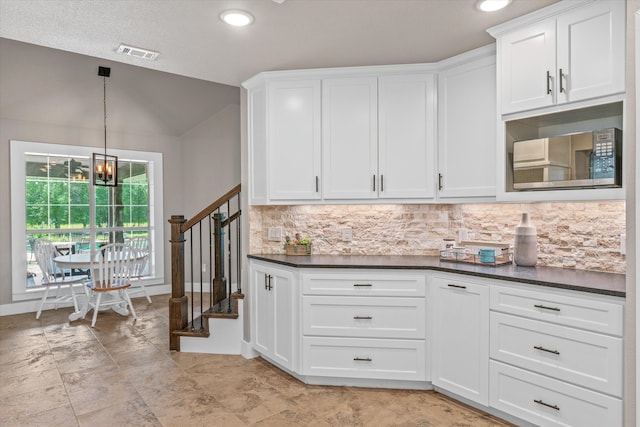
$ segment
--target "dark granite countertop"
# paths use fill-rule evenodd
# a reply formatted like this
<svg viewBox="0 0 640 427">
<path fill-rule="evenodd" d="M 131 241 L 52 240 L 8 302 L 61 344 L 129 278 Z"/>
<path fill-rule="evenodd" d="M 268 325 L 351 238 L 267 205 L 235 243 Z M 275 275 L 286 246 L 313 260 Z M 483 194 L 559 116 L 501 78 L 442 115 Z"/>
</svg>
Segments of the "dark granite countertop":
<svg viewBox="0 0 640 427">
<path fill-rule="evenodd" d="M 510 264 L 495 266 L 490 266 L 442 261 L 436 256 L 386 255 L 382 256 L 356 255 L 326 255 L 292 256 L 276 254 L 266 255 L 247 255 L 250 258 L 298 268 L 340 268 L 369 269 L 412 269 L 440 271 L 536 285 L 566 289 L 622 297 L 626 296 L 625 274 L 619 274 L 551 267 L 522 267 Z"/>
</svg>

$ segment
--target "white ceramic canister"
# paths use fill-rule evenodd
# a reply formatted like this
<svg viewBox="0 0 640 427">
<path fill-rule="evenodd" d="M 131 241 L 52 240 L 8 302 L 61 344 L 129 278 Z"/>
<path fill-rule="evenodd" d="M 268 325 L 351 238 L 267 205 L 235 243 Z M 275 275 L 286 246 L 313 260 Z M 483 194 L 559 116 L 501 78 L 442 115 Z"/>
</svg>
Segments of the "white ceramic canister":
<svg viewBox="0 0 640 427">
<path fill-rule="evenodd" d="M 522 213 L 521 223 L 515 228 L 514 261 L 516 265 L 523 266 L 535 266 L 537 262 L 537 240 L 536 227 L 530 224 L 529 213 Z"/>
</svg>

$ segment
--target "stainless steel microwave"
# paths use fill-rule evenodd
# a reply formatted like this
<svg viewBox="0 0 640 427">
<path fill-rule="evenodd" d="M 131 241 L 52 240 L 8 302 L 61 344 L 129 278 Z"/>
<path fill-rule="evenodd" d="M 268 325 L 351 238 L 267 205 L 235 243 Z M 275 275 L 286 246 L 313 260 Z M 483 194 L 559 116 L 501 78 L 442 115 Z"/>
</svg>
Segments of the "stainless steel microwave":
<svg viewBox="0 0 640 427">
<path fill-rule="evenodd" d="M 553 137 L 519 141 L 513 142 L 513 190 L 536 190 L 570 188 L 622 187 L 622 131 L 616 127 L 588 132 L 578 133 Z"/>
</svg>

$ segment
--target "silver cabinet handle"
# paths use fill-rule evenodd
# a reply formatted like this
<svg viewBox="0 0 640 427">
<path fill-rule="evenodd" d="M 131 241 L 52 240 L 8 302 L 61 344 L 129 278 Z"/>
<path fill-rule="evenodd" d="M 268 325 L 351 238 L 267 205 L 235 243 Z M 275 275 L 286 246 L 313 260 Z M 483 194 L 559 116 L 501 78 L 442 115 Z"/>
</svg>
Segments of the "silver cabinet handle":
<svg viewBox="0 0 640 427">
<path fill-rule="evenodd" d="M 561 67 L 559 70 L 559 89 L 560 93 L 566 92 L 565 91 L 563 85 L 563 72 Z"/>
<path fill-rule="evenodd" d="M 533 305 L 535 306 L 533 307 L 538 308 L 546 310 L 555 311 L 559 312 L 560 310 L 560 308 L 554 307 L 545 306 L 540 304 Z"/>
<path fill-rule="evenodd" d="M 547 94 L 549 94 L 552 92 L 551 85 L 550 80 L 551 82 L 551 76 L 549 71 L 546 72 L 547 84 Z"/>
<path fill-rule="evenodd" d="M 354 316 L 353 319 L 356 320 L 372 320 L 372 317 L 370 316 Z"/>
<path fill-rule="evenodd" d="M 556 405 L 549 404 L 541 400 L 534 399 L 534 402 L 541 405 L 554 409 L 559 411 L 561 409 Z"/>
<path fill-rule="evenodd" d="M 550 353 L 557 355 L 560 355 L 560 352 L 556 350 L 552 350 L 545 348 L 541 346 L 534 346 L 533 348 L 537 350 L 538 350 Z"/>
<path fill-rule="evenodd" d="M 356 287 L 372 287 L 372 284 L 368 283 L 354 283 L 353 286 Z"/>
<path fill-rule="evenodd" d="M 356 357 L 352 359 L 355 361 L 362 361 L 371 362 L 372 360 L 372 359 L 368 357 L 364 358 Z"/>
<path fill-rule="evenodd" d="M 376 176 L 374 173 L 373 178 L 373 191 L 376 191 Z"/>
<path fill-rule="evenodd" d="M 319 192 L 319 178 L 317 175 L 315 178 L 315 191 L 318 192 Z"/>
<path fill-rule="evenodd" d="M 380 191 L 383 192 L 384 190 L 384 177 L 381 173 L 380 178 Z"/>
<path fill-rule="evenodd" d="M 438 176 L 438 185 L 440 192 L 443 188 L 443 175 L 439 173 Z"/>
<path fill-rule="evenodd" d="M 462 289 L 466 289 L 466 286 L 462 285 L 450 284 L 446 285 L 449 287 Z"/>
</svg>

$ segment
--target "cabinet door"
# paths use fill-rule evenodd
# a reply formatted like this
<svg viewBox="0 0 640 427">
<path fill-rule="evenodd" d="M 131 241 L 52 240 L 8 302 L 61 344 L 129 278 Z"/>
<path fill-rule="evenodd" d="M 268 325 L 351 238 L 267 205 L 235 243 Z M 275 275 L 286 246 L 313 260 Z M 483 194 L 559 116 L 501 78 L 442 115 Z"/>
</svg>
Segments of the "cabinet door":
<svg viewBox="0 0 640 427">
<path fill-rule="evenodd" d="M 489 315 L 489 290 L 486 286 L 457 280 L 454 276 L 450 278 L 434 277 L 430 287 L 431 299 L 430 309 L 432 322 L 431 329 L 433 339 L 432 352 L 432 382 L 436 386 L 483 405 L 488 405 Z"/>
<path fill-rule="evenodd" d="M 291 369 L 293 365 L 294 322 L 293 295 L 293 289 L 294 275 L 289 271 L 252 264 L 251 269 L 251 275 L 253 294 L 253 322 L 254 337 L 253 341 L 255 350 L 259 352 L 285 368 Z"/>
<path fill-rule="evenodd" d="M 374 76 L 370 78 L 346 78 L 326 79 L 322 81 L 322 192 L 324 199 L 369 199 L 376 198 L 379 185 L 377 179 L 377 80 Z"/>
<path fill-rule="evenodd" d="M 556 42 L 555 19 L 551 19 L 511 32 L 500 39 L 501 59 L 502 114 L 549 106 L 555 103 L 555 89 L 554 91 Z"/>
<path fill-rule="evenodd" d="M 557 22 L 557 77 L 558 103 L 576 101 L 625 91 L 625 1 L 605 1 L 592 4 L 559 16 Z"/>
<path fill-rule="evenodd" d="M 379 102 L 378 108 L 379 114 L 379 194 L 379 198 L 431 198 L 435 197 L 434 172 L 435 155 L 434 144 L 435 118 L 434 97 L 435 86 L 433 74 L 408 75 L 380 77 L 378 82 Z"/>
<path fill-rule="evenodd" d="M 253 205 L 262 205 L 267 204 L 268 200 L 267 177 L 267 149 L 266 136 L 267 132 L 266 117 L 267 113 L 266 98 L 266 89 L 263 87 L 253 89 L 248 92 L 248 118 L 249 126 L 248 135 L 250 147 L 249 154 L 250 167 L 248 172 L 250 185 L 249 192 L 249 203 Z"/>
<path fill-rule="evenodd" d="M 253 294 L 252 300 L 254 333 L 253 342 L 254 348 L 259 352 L 266 355 L 270 355 L 273 350 L 273 311 L 271 298 L 271 294 L 268 289 L 268 284 L 269 274 L 268 269 L 258 266 L 252 265 L 251 270 L 251 282 Z"/>
<path fill-rule="evenodd" d="M 268 116 L 269 200 L 311 200 L 320 198 L 319 178 L 321 163 L 320 134 L 321 126 L 320 111 L 321 99 L 320 80 L 304 80 L 300 81 L 272 82 L 268 84 Z"/>
<path fill-rule="evenodd" d="M 497 144 L 496 123 L 496 69 L 495 54 L 472 62 L 442 71 L 439 75 L 438 99 L 439 105 L 439 134 L 438 143 L 439 163 L 439 198 L 450 198 L 496 197 L 496 148 Z"/>
<path fill-rule="evenodd" d="M 294 322 L 293 315 L 293 284 L 294 278 L 291 272 L 275 269 L 271 271 L 271 286 L 269 290 L 271 299 L 271 305 L 273 312 L 273 349 L 272 356 L 274 360 L 286 368 L 292 368 L 293 342 L 293 326 Z"/>
</svg>

